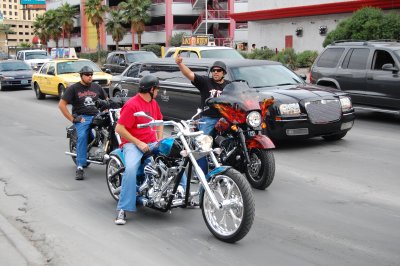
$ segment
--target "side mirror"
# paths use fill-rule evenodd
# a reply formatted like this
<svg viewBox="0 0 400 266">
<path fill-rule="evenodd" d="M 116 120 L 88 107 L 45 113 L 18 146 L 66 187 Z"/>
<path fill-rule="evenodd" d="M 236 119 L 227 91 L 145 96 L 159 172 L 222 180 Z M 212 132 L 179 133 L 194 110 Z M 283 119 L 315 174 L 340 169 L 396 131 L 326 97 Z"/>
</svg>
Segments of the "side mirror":
<svg viewBox="0 0 400 266">
<path fill-rule="evenodd" d="M 111 74 L 112 73 L 110 69 L 105 69 L 104 72 L 108 74 Z"/>
<path fill-rule="evenodd" d="M 385 63 L 382 67 L 382 70 L 387 71 L 393 71 L 391 72 L 396 73 L 400 70 L 396 67 L 392 65 L 394 64 L 388 63 L 386 65 Z"/>
<path fill-rule="evenodd" d="M 54 77 L 55 73 L 53 70 L 51 70 L 46 73 L 49 75 L 53 75 Z"/>
<path fill-rule="evenodd" d="M 299 77 L 306 81 L 307 79 L 307 78 L 306 74 L 298 74 Z"/>
</svg>

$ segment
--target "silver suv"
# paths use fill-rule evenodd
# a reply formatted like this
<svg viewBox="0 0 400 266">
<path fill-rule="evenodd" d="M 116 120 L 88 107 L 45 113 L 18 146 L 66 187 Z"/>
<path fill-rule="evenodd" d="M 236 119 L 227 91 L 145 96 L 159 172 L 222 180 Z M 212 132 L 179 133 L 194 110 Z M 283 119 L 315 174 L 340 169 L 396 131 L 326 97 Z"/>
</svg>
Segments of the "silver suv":
<svg viewBox="0 0 400 266">
<path fill-rule="evenodd" d="M 336 88 L 349 93 L 355 108 L 390 113 L 400 114 L 400 77 L 399 73 L 400 65 L 400 41 L 393 41 L 379 40 L 377 41 L 338 41 L 326 47 L 313 64 L 311 71 L 310 82 L 316 84 Z"/>
</svg>

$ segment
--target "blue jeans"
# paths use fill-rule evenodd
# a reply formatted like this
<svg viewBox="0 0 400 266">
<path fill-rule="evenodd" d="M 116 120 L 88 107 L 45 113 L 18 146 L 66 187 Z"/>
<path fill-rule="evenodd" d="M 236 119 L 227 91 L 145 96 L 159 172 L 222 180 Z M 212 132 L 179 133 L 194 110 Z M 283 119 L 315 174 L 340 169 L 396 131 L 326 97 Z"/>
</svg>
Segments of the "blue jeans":
<svg viewBox="0 0 400 266">
<path fill-rule="evenodd" d="M 85 120 L 85 122 L 82 122 L 74 123 L 76 129 L 77 135 L 77 142 L 76 151 L 77 155 L 76 159 L 76 163 L 78 167 L 83 167 L 87 165 L 87 152 L 88 138 L 90 130 L 90 125 L 93 119 L 93 116 L 82 115 L 84 116 L 82 116 Z"/>
<path fill-rule="evenodd" d="M 121 187 L 121 191 L 119 199 L 117 206 L 117 210 L 132 211 L 136 211 L 136 203 L 137 181 L 137 173 L 140 166 L 143 153 L 137 146 L 131 143 L 127 143 L 122 148 L 125 160 L 125 171 L 123 175 Z M 186 178 L 182 177 L 180 184 L 186 189 Z M 151 149 L 153 149 L 156 143 L 156 142 L 148 144 Z"/>
</svg>

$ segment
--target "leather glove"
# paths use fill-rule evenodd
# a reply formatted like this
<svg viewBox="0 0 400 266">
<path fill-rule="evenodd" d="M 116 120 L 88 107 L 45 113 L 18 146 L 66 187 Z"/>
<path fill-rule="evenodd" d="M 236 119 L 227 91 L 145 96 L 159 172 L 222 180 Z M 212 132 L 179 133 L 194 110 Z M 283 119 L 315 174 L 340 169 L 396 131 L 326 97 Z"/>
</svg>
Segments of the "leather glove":
<svg viewBox="0 0 400 266">
<path fill-rule="evenodd" d="M 79 115 L 80 116 L 74 116 L 74 118 L 72 122 L 75 123 L 80 123 L 83 117 Z"/>
</svg>

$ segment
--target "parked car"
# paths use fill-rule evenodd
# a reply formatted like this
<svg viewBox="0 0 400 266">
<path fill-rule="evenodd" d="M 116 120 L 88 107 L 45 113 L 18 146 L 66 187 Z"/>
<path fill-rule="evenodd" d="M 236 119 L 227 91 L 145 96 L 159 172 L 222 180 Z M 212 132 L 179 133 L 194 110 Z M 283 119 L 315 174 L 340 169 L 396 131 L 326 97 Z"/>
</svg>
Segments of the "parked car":
<svg viewBox="0 0 400 266">
<path fill-rule="evenodd" d="M 32 80 L 32 88 L 36 95 L 37 99 L 44 99 L 46 95 L 53 95 L 58 96 L 61 98 L 67 88 L 73 84 L 80 81 L 80 76 L 79 71 L 85 66 L 91 67 L 94 71 L 93 82 L 97 83 L 104 88 L 106 92 L 108 92 L 111 79 L 111 75 L 103 72 L 94 62 L 86 59 L 56 59 L 46 63 L 40 68 L 38 72 L 33 75 Z"/>
<path fill-rule="evenodd" d="M 127 67 L 132 63 L 144 60 L 157 58 L 156 54 L 152 52 L 148 51 L 113 51 L 115 52 L 110 52 L 107 57 L 106 62 L 103 66 L 102 69 L 103 71 L 108 72 L 112 74 L 118 74 L 122 73 L 125 69 Z"/>
<path fill-rule="evenodd" d="M 343 138 L 352 127 L 355 117 L 351 100 L 348 94 L 337 89 L 307 84 L 303 79 L 280 63 L 262 60 L 224 60 L 227 66 L 227 72 L 226 79 L 231 80 L 246 80 L 251 88 L 256 88 L 259 92 L 259 101 L 272 96 L 275 100 L 274 104 L 269 108 L 269 113 L 266 120 L 267 128 L 264 133 L 273 139 L 291 139 L 308 138 L 320 136 L 327 140 L 337 140 Z M 200 105 L 200 93 L 181 72 L 173 60 L 169 59 L 159 59 L 133 64 L 120 75 L 113 78 L 109 94 L 113 96 L 126 96 L 130 97 L 136 94 L 138 90 L 138 84 L 141 77 L 150 74 L 157 76 L 160 80 L 159 104 L 165 119 L 173 119 L 177 120 L 190 118 Z M 194 72 L 200 75 L 208 75 L 210 67 L 215 60 L 207 59 L 201 60 L 185 59 L 185 64 Z"/>
<path fill-rule="evenodd" d="M 8 60 L 4 61 L 0 61 L 0 91 L 5 91 L 3 90 L 23 87 L 30 87 L 31 83 L 33 71 L 30 66 L 23 62 L 18 60 Z"/>
<path fill-rule="evenodd" d="M 50 57 L 46 51 L 44 50 L 22 50 L 17 52 L 16 58 L 17 60 L 21 60 L 30 65 L 32 69 L 36 71 L 45 63 L 49 61 L 50 61 Z"/>
<path fill-rule="evenodd" d="M 175 47 L 169 48 L 166 53 L 165 57 L 173 57 L 175 58 L 178 54 L 182 57 L 193 58 L 209 58 L 232 59 L 243 59 L 244 57 L 236 50 L 230 47 L 218 46 L 182 46 L 180 47 Z M 173 50 L 173 55 L 172 53 Z"/>
<path fill-rule="evenodd" d="M 330 45 L 321 53 L 312 66 L 310 79 L 311 83 L 336 88 L 349 93 L 356 108 L 384 112 L 400 114 L 400 77 L 399 73 L 400 65 L 400 41 L 359 41 L 355 42 L 347 41 L 344 42 L 340 41 Z"/>
</svg>

